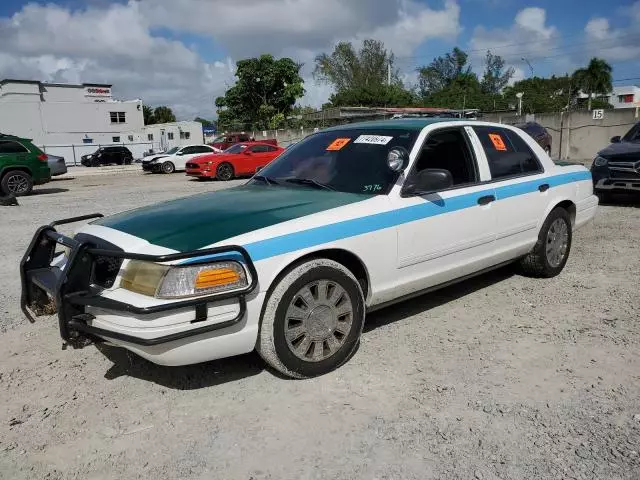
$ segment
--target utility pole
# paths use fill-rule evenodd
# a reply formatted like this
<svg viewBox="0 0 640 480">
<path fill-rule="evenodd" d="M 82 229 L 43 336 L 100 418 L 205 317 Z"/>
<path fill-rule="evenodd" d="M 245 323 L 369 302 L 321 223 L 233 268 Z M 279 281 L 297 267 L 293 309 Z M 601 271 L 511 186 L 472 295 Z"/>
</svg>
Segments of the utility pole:
<svg viewBox="0 0 640 480">
<path fill-rule="evenodd" d="M 529 67 L 531 71 L 531 76 L 533 79 L 534 75 L 534 70 L 531 64 L 525 57 L 521 57 L 521 58 Z"/>
<path fill-rule="evenodd" d="M 387 76 L 387 85 L 390 86 L 391 84 L 391 63 L 389 59 L 388 63 Z"/>
</svg>

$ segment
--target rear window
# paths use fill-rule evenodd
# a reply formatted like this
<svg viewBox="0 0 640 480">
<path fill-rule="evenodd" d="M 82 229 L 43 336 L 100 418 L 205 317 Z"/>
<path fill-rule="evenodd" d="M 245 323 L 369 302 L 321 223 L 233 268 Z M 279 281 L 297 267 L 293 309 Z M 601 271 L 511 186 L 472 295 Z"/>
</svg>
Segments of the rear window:
<svg viewBox="0 0 640 480">
<path fill-rule="evenodd" d="M 0 154 L 8 154 L 25 153 L 29 151 L 23 145 L 16 141 L 10 140 L 0 140 Z"/>
<path fill-rule="evenodd" d="M 481 142 L 486 154 L 489 165 L 492 178 L 496 179 L 535 174 L 541 172 L 542 168 L 536 156 L 524 140 L 515 132 L 501 128 L 480 126 L 482 127 L 473 127 Z"/>
</svg>

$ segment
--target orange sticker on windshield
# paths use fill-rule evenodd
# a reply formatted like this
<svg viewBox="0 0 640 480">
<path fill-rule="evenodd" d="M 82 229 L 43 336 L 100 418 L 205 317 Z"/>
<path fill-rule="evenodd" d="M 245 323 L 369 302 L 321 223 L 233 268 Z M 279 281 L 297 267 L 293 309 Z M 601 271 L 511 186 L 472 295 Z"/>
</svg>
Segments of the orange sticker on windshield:
<svg viewBox="0 0 640 480">
<path fill-rule="evenodd" d="M 502 151 L 506 151 L 507 149 L 505 144 L 502 138 L 499 134 L 491 134 L 490 132 L 489 137 L 493 144 L 496 150 Z"/>
<path fill-rule="evenodd" d="M 336 151 L 340 150 L 346 145 L 350 142 L 351 138 L 337 138 L 325 149 L 328 151 Z"/>
</svg>

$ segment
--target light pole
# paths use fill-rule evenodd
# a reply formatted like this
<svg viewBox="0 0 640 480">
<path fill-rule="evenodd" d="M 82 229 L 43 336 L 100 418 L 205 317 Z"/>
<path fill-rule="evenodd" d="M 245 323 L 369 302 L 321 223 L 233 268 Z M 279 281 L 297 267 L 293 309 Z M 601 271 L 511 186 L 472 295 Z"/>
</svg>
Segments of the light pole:
<svg viewBox="0 0 640 480">
<path fill-rule="evenodd" d="M 531 71 L 531 77 L 534 77 L 534 70 L 531 64 L 525 57 L 521 57 L 521 58 L 529 67 Z"/>
<path fill-rule="evenodd" d="M 522 98 L 524 94 L 523 92 L 519 92 L 515 94 L 518 99 L 518 116 L 520 117 L 522 114 Z"/>
</svg>

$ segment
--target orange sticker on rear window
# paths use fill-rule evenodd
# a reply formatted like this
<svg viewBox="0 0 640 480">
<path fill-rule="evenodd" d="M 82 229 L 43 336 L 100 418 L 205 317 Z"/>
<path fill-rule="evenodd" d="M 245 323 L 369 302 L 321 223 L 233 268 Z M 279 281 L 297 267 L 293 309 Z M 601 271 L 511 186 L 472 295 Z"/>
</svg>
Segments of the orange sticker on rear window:
<svg viewBox="0 0 640 480">
<path fill-rule="evenodd" d="M 328 151 L 336 151 L 340 150 L 346 145 L 350 142 L 351 138 L 337 138 L 325 149 Z"/>
<path fill-rule="evenodd" d="M 505 144 L 502 138 L 499 134 L 491 134 L 490 132 L 489 137 L 493 144 L 496 150 L 502 151 L 506 151 L 507 149 Z"/>
</svg>

